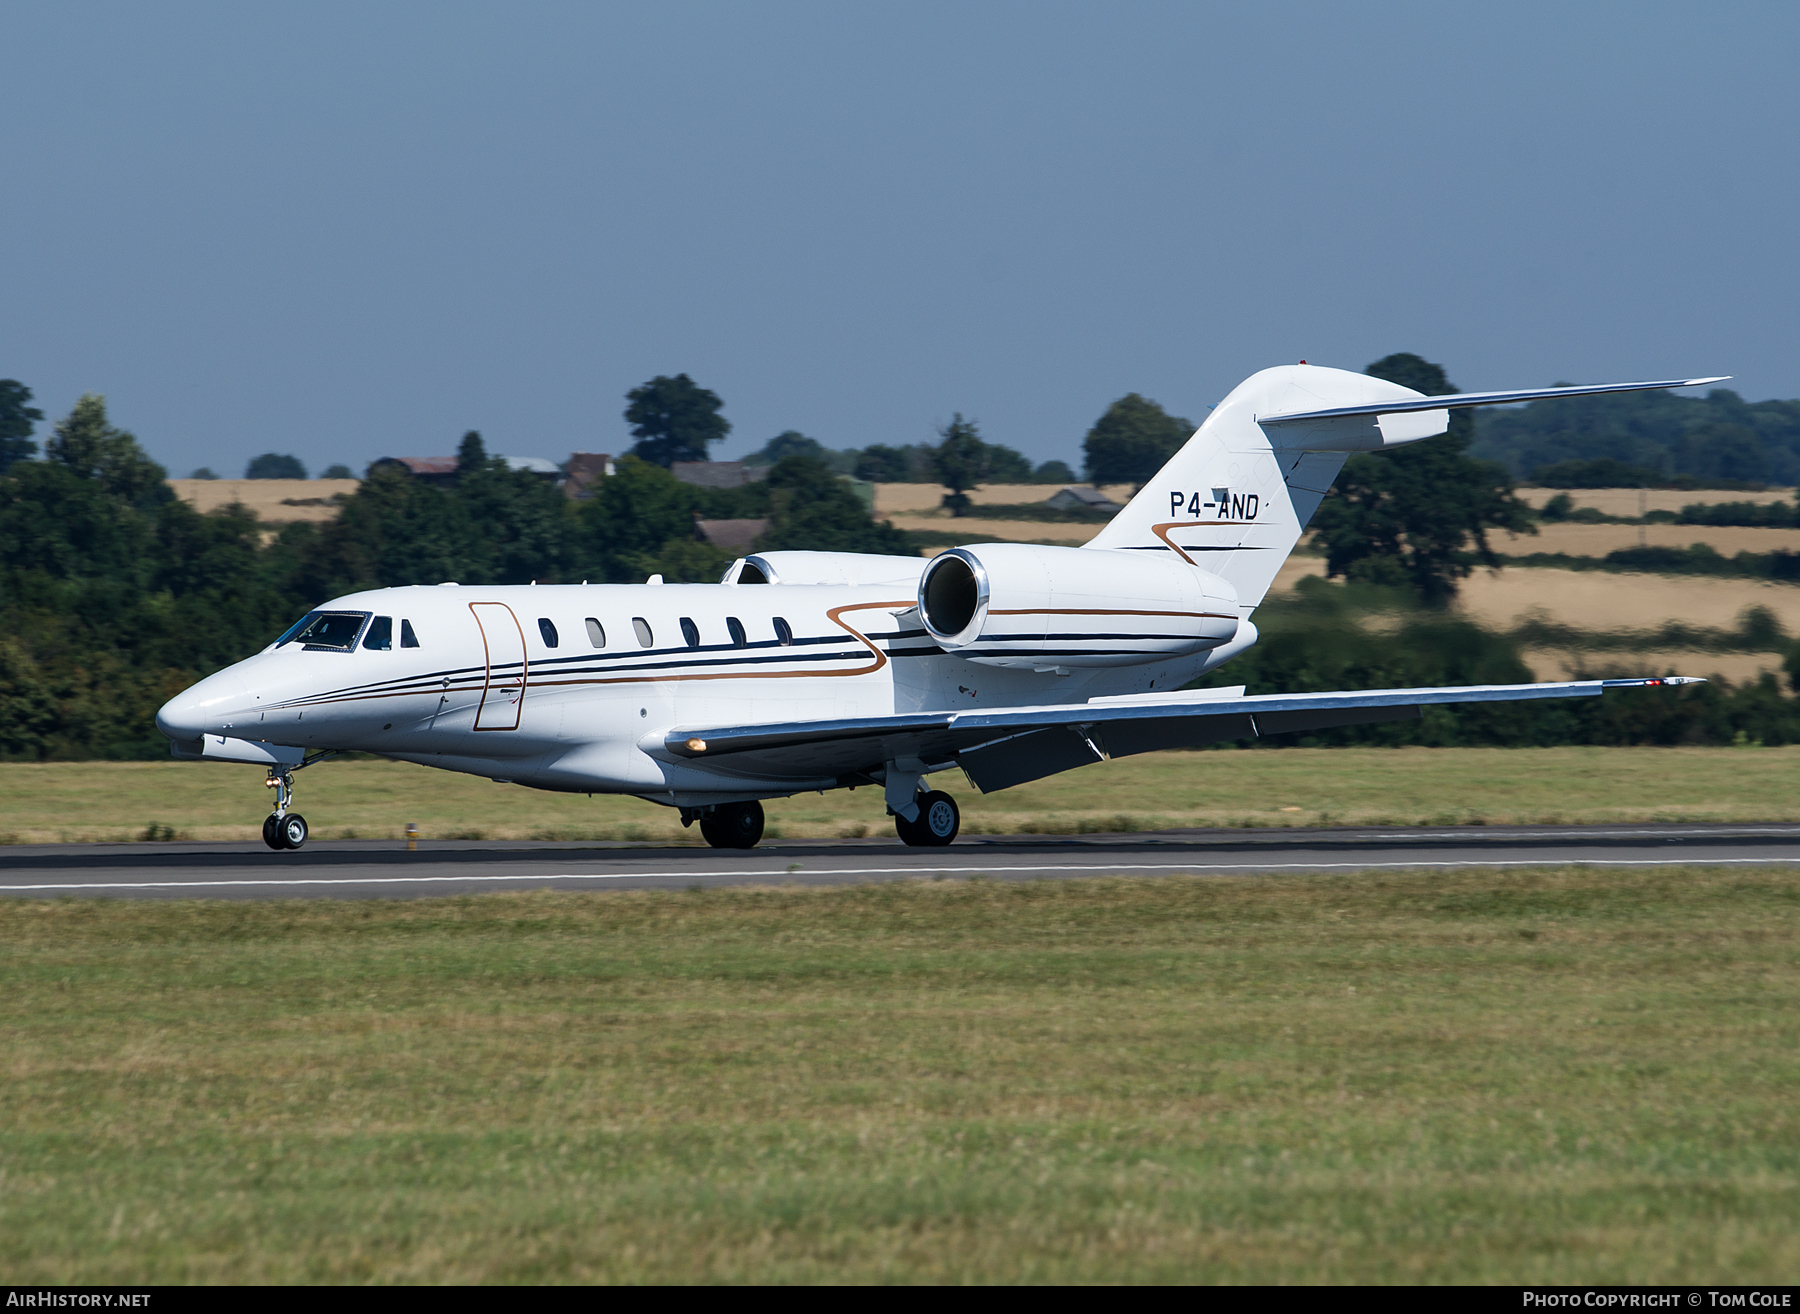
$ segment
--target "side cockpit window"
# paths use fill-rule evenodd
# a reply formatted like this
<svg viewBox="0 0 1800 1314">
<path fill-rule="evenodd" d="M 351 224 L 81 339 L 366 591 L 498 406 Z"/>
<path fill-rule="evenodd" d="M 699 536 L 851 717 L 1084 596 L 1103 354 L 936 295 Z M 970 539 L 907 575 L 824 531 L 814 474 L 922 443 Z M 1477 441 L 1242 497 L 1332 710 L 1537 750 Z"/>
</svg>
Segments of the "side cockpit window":
<svg viewBox="0 0 1800 1314">
<path fill-rule="evenodd" d="M 311 613 L 279 640 L 277 646 L 292 642 L 301 644 L 306 651 L 327 651 L 352 652 L 370 613 L 356 612 L 322 612 Z"/>
<path fill-rule="evenodd" d="M 420 645 L 410 621 L 402 618 L 401 625 L 401 648 L 418 648 Z"/>
<path fill-rule="evenodd" d="M 391 616 L 376 616 L 370 623 L 362 645 L 365 650 L 390 651 L 393 646 L 393 625 Z"/>
</svg>

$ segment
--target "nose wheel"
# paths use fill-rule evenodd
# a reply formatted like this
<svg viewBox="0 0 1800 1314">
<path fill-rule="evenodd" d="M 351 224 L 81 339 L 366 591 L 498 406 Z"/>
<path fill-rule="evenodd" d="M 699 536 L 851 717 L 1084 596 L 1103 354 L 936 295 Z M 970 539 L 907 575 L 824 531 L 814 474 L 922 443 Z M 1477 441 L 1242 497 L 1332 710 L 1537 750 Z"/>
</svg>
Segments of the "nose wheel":
<svg viewBox="0 0 1800 1314">
<path fill-rule="evenodd" d="M 275 811 L 263 822 L 262 835 L 265 845 L 275 850 L 297 850 L 305 844 L 309 833 L 307 822 L 301 814 L 289 810 L 293 796 L 293 782 L 291 773 L 271 771 L 265 785 L 277 791 Z"/>
<path fill-rule="evenodd" d="M 895 824 L 898 837 L 908 846 L 946 846 L 955 839 L 960 829 L 960 812 L 954 800 L 947 793 L 933 790 L 920 795 L 917 801 L 919 809 L 918 819 L 910 823 L 896 812 Z"/>
</svg>

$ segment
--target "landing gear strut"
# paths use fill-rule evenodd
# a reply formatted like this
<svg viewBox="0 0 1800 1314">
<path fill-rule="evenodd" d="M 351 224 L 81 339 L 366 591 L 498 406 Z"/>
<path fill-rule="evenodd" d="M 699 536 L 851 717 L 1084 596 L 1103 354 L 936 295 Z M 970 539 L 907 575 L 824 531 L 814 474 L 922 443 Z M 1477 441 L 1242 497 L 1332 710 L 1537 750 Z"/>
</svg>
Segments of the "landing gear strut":
<svg viewBox="0 0 1800 1314">
<path fill-rule="evenodd" d="M 304 816 L 289 810 L 293 796 L 293 784 L 292 771 L 271 769 L 264 785 L 277 791 L 275 810 L 263 823 L 262 834 L 264 842 L 272 849 L 299 849 L 305 844 L 309 831 Z"/>
<path fill-rule="evenodd" d="M 946 793 L 933 790 L 920 795 L 917 800 L 919 810 L 917 820 L 909 822 L 897 812 L 894 817 L 896 830 L 900 839 L 909 846 L 942 846 L 950 844 L 960 831 L 960 812 L 954 800 Z"/>
<path fill-rule="evenodd" d="M 753 848 L 762 837 L 764 829 L 764 811 L 759 801 L 719 804 L 700 817 L 701 833 L 711 847 L 745 849 Z"/>
</svg>

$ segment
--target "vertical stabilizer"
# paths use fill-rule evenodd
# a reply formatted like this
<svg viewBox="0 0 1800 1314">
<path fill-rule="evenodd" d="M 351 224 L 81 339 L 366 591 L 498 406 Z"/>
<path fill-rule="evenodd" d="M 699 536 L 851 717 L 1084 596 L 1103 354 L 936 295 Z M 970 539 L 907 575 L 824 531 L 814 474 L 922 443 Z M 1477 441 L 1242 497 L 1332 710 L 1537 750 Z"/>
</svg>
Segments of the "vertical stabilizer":
<svg viewBox="0 0 1800 1314">
<path fill-rule="evenodd" d="M 1423 394 L 1383 380 L 1337 369 L 1299 365 L 1261 370 L 1234 389 L 1176 454 L 1087 546 L 1098 548 L 1176 554 L 1181 560 L 1223 577 L 1236 587 L 1242 613 L 1247 616 L 1263 599 L 1350 451 L 1379 449 L 1444 432 L 1447 412 L 1434 410 L 1397 416 L 1357 415 L 1305 424 L 1259 425 L 1260 418 L 1420 398 Z"/>
</svg>

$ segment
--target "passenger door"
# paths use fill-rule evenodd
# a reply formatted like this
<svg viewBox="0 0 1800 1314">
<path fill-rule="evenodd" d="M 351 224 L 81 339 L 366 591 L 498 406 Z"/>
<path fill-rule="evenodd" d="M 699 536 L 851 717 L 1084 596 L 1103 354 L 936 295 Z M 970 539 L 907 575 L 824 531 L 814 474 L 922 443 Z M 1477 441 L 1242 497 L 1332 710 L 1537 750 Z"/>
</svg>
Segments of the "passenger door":
<svg viewBox="0 0 1800 1314">
<path fill-rule="evenodd" d="M 474 727 L 478 731 L 516 730 L 519 726 L 523 695 L 527 679 L 526 650 L 522 628 L 510 607 L 499 603 L 470 603 L 470 608 L 483 635 L 486 657 L 486 680 Z"/>
</svg>

